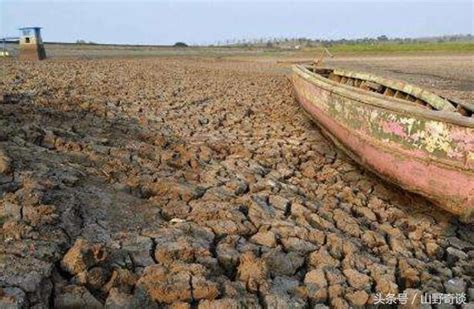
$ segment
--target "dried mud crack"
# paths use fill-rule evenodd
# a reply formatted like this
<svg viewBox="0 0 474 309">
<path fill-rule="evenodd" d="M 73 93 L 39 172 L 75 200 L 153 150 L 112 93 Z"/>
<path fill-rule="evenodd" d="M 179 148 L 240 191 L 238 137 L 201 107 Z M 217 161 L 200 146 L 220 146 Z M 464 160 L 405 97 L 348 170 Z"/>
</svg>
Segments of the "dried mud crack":
<svg viewBox="0 0 474 309">
<path fill-rule="evenodd" d="M 474 232 L 472 226 L 464 225 L 419 197 L 403 192 L 364 171 L 326 140 L 293 100 L 289 83 L 284 75 L 270 64 L 198 60 L 168 59 L 56 60 L 19 66 L 13 62 L 5 62 L 0 87 L 3 97 L 0 106 L 0 308 L 103 308 L 191 308 L 255 308 L 360 307 L 373 303 L 375 293 L 464 293 L 474 302 Z"/>
</svg>

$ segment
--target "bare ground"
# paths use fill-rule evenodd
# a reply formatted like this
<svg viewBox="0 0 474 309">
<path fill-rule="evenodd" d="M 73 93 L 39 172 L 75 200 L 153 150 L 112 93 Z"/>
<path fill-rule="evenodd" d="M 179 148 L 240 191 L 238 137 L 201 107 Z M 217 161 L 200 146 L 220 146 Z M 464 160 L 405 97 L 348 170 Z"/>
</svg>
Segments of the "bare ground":
<svg viewBox="0 0 474 309">
<path fill-rule="evenodd" d="M 176 58 L 52 60 L 24 65 L 13 62 L 2 62 L 0 91 L 6 95 L 0 106 L 0 238 L 0 307 L 117 308 L 159 307 L 182 308 L 266 307 L 273 308 L 328 306 L 338 308 L 356 307 L 374 303 L 375 293 L 465 293 L 474 303 L 474 230 L 421 198 L 398 189 L 363 170 L 326 140 L 293 99 L 285 68 L 274 63 Z M 359 69 L 410 81 L 458 99 L 473 100 L 472 57 L 451 57 L 347 59 L 333 60 L 329 63 Z"/>
</svg>

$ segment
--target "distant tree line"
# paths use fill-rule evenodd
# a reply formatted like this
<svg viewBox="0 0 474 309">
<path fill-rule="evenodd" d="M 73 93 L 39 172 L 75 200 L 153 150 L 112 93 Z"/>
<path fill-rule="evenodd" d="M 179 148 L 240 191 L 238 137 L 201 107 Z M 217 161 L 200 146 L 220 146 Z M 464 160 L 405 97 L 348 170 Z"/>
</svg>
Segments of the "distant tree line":
<svg viewBox="0 0 474 309">
<path fill-rule="evenodd" d="M 382 43 L 403 44 L 412 43 L 435 42 L 442 43 L 440 42 L 474 41 L 474 38 L 472 34 L 460 34 L 458 35 L 450 35 L 433 37 L 417 38 L 399 38 L 397 37 L 391 38 L 386 35 L 381 35 L 374 38 L 364 37 L 366 38 L 348 39 L 333 39 L 329 40 L 321 39 L 313 39 L 304 37 L 296 38 L 275 38 L 239 39 L 234 39 L 215 42 L 217 43 L 211 45 L 235 47 L 256 47 L 279 48 L 293 48 L 319 46 L 323 46 L 328 47 L 341 44 L 378 44 Z"/>
<path fill-rule="evenodd" d="M 389 37 L 386 35 L 382 35 L 372 38 L 368 37 L 352 39 L 315 39 L 303 37 L 295 38 L 275 37 L 271 37 L 251 39 L 231 39 L 223 41 L 218 41 L 213 44 L 196 44 L 191 46 L 212 46 L 235 47 L 252 47 L 275 48 L 283 49 L 287 48 L 318 47 L 320 46 L 329 47 L 336 45 L 357 45 L 364 44 L 368 45 L 381 44 L 405 44 L 430 42 L 434 43 L 453 42 L 474 42 L 474 36 L 471 34 L 459 34 L 457 35 L 449 35 L 432 37 L 410 38 Z M 92 45 L 98 44 L 94 42 L 78 39 L 75 44 Z M 177 47 L 186 47 L 189 45 L 184 42 L 177 42 L 172 46 Z"/>
<path fill-rule="evenodd" d="M 75 41 L 76 44 L 85 45 L 97 45 L 97 43 L 91 41 L 87 42 L 86 40 L 80 39 Z M 188 47 L 188 44 L 187 44 L 183 42 L 177 42 L 172 46 L 177 47 Z"/>
</svg>

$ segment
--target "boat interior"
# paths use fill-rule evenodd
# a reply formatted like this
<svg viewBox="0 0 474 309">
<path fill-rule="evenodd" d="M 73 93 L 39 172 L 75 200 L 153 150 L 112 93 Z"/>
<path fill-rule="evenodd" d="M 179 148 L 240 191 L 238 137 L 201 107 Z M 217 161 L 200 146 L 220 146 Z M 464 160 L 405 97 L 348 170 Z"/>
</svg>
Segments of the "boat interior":
<svg viewBox="0 0 474 309">
<path fill-rule="evenodd" d="M 376 78 L 372 75 L 328 68 L 320 68 L 312 66 L 307 66 L 308 70 L 335 82 L 367 91 L 374 92 L 386 96 L 391 97 L 415 104 L 422 108 L 434 110 L 440 110 L 456 112 L 466 117 L 474 117 L 474 104 L 456 102 L 452 100 L 430 93 L 428 97 L 421 98 L 415 94 L 421 91 L 413 91 L 414 87 L 428 94 L 428 92 L 419 88 L 403 84 L 403 86 L 398 85 L 382 78 Z"/>
</svg>

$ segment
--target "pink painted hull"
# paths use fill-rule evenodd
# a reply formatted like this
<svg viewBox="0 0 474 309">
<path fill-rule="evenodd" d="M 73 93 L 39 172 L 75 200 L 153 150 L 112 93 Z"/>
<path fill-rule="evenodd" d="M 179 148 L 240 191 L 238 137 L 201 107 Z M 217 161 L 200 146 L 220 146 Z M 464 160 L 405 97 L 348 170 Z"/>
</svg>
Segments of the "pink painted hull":
<svg viewBox="0 0 474 309">
<path fill-rule="evenodd" d="M 433 120 L 432 114 L 438 112 L 421 110 L 413 112 L 411 106 L 407 111 L 404 105 L 393 102 L 383 102 L 385 98 L 363 93 L 352 94 L 350 89 L 304 70 L 303 67 L 296 67 L 291 78 L 297 98 L 302 106 L 337 145 L 347 152 L 352 158 L 375 173 L 407 190 L 423 195 L 439 206 L 459 216 L 463 221 L 472 222 L 474 217 L 474 125 L 461 119 L 459 124 L 452 120 L 452 115 L 448 115 L 446 120 L 441 119 L 437 113 Z"/>
</svg>

